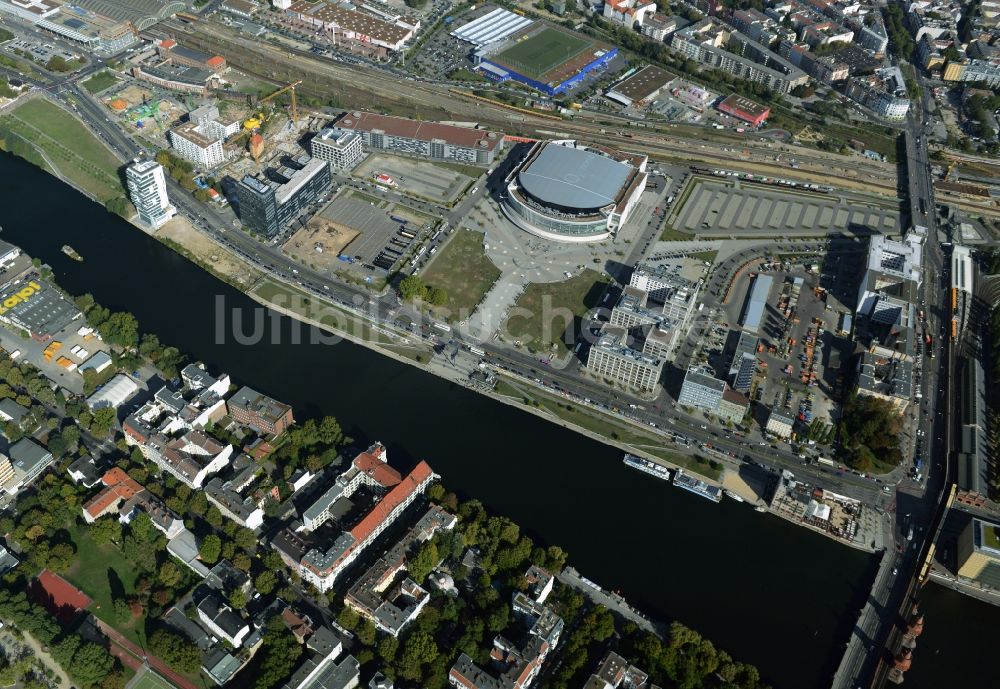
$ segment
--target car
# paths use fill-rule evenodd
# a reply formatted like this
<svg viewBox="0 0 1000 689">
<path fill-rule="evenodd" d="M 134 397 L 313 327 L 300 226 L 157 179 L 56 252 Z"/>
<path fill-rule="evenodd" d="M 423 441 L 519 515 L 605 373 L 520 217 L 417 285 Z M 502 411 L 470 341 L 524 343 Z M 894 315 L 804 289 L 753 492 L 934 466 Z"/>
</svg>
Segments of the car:
<svg viewBox="0 0 1000 689">
<path fill-rule="evenodd" d="M 898 568 L 894 567 L 892 571 L 892 575 L 895 576 L 898 574 Z"/>
<path fill-rule="evenodd" d="M 703 424 L 699 427 L 703 430 L 707 430 L 707 426 Z"/>
</svg>

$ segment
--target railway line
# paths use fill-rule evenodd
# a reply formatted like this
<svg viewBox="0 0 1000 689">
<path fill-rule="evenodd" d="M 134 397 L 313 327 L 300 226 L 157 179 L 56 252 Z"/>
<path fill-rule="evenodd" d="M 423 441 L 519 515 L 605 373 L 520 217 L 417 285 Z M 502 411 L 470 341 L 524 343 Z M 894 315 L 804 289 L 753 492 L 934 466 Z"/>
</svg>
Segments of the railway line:
<svg viewBox="0 0 1000 689">
<path fill-rule="evenodd" d="M 155 36 L 177 38 L 179 33 L 195 48 L 224 51 L 228 61 L 241 71 L 260 79 L 279 82 L 312 74 L 318 83 L 310 84 L 308 78 L 300 88 L 302 93 L 324 98 L 340 96 L 346 104 L 352 93 L 363 94 L 369 102 L 374 95 L 387 106 L 417 107 L 424 118 L 439 113 L 449 119 L 464 118 L 529 136 L 556 128 L 578 137 L 619 148 L 637 143 L 652 160 L 688 165 L 692 162 L 801 181 L 824 183 L 895 198 L 897 194 L 896 168 L 892 165 L 841 156 L 777 142 L 753 141 L 728 141 L 721 143 L 663 133 L 661 124 L 655 133 L 647 133 L 632 120 L 611 114 L 588 114 L 576 120 L 562 120 L 557 124 L 548 116 L 521 111 L 517 113 L 498 105 L 453 94 L 448 84 L 431 84 L 366 65 L 346 64 L 317 58 L 314 54 L 289 46 L 245 41 L 224 26 L 212 24 L 210 33 L 205 25 L 166 21 L 149 33 Z M 797 161 L 798 168 L 774 160 L 776 156 Z"/>
</svg>

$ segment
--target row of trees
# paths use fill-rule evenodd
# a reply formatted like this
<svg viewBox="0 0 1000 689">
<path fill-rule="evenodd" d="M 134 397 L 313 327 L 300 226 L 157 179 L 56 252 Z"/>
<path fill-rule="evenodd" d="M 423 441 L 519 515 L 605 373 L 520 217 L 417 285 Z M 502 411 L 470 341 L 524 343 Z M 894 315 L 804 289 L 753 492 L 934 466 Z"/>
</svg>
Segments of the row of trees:
<svg viewBox="0 0 1000 689">
<path fill-rule="evenodd" d="M 434 306 L 441 306 L 447 303 L 448 295 L 443 289 L 426 284 L 422 278 L 416 275 L 411 275 L 402 279 L 399 284 L 398 290 L 402 299 L 406 301 L 420 301 L 428 303 Z"/>
<path fill-rule="evenodd" d="M 902 460 L 902 455 L 899 445 L 899 439 L 903 424 L 903 417 L 891 403 L 879 398 L 851 393 L 844 405 L 841 418 L 839 422 L 839 457 L 848 466 L 862 472 L 870 471 L 877 465 L 892 467 L 898 466 Z"/>
</svg>

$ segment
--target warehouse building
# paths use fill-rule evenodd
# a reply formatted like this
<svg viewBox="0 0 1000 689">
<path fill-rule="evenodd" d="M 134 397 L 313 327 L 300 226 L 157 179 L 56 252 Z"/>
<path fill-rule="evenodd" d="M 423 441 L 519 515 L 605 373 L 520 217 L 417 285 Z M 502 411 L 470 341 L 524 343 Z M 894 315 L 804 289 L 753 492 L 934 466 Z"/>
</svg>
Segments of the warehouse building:
<svg viewBox="0 0 1000 689">
<path fill-rule="evenodd" d="M 652 65 L 646 65 L 609 89 L 605 95 L 609 98 L 627 106 L 642 106 L 654 100 L 673 78 L 671 74 L 660 68 Z"/>
<path fill-rule="evenodd" d="M 766 121 L 770 114 L 770 108 L 756 103 L 749 99 L 736 94 L 732 94 L 720 102 L 717 106 L 718 110 L 746 122 L 755 128 L 759 127 Z"/>
<path fill-rule="evenodd" d="M 50 286 L 34 273 L 12 282 L 0 295 L 0 321 L 27 332 L 34 340 L 45 341 L 68 326 L 83 315 L 76 306 L 60 292 Z"/>
<path fill-rule="evenodd" d="M 764 314 L 768 297 L 773 284 L 773 279 L 772 275 L 757 274 L 754 279 L 752 287 L 740 318 L 740 323 L 744 330 L 756 334 Z"/>
<path fill-rule="evenodd" d="M 320 31 L 334 34 L 338 37 L 350 39 L 384 48 L 391 51 L 398 51 L 412 38 L 420 23 L 398 17 L 392 22 L 372 14 L 354 9 L 349 5 L 336 4 L 327 0 L 298 0 L 289 6 L 285 12 L 295 19 L 311 26 Z"/>
<path fill-rule="evenodd" d="M 338 133 L 357 133 L 366 148 L 425 157 L 435 160 L 448 160 L 475 165 L 487 166 L 492 164 L 503 149 L 504 138 L 501 132 L 429 122 L 425 122 L 367 112 L 355 112 L 345 113 L 333 126 Z"/>
</svg>

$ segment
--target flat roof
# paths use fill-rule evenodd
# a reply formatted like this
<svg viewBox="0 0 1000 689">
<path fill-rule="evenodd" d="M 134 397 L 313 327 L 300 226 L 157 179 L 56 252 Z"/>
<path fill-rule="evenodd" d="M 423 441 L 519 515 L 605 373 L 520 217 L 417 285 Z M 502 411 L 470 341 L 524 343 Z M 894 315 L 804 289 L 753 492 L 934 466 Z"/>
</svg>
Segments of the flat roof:
<svg viewBox="0 0 1000 689">
<path fill-rule="evenodd" d="M 730 109 L 744 113 L 748 115 L 752 118 L 756 118 L 770 113 L 770 108 L 759 104 L 743 96 L 736 94 L 732 94 L 719 103 L 720 107 L 724 106 Z"/>
<path fill-rule="evenodd" d="M 758 274 L 755 278 L 741 321 L 743 327 L 754 332 L 759 328 L 773 280 L 772 275 Z"/>
<path fill-rule="evenodd" d="M 490 150 L 494 150 L 502 144 L 503 136 L 501 132 L 443 124 L 435 122 L 425 122 L 367 112 L 354 111 L 345 114 L 334 123 L 337 128 L 357 132 L 375 132 L 393 136 L 406 137 L 423 141 L 441 140 L 453 145 Z"/>
<path fill-rule="evenodd" d="M 673 75 L 658 67 L 651 65 L 646 65 L 630 76 L 612 87 L 610 91 L 623 96 L 633 102 L 646 100 L 652 97 L 657 93 L 668 83 L 672 80 Z"/>
<path fill-rule="evenodd" d="M 30 276 L 14 283 L 0 295 L 0 312 L 3 318 L 28 331 L 33 336 L 44 337 L 56 334 L 82 314 L 71 301 L 67 299 L 57 290 L 52 288 L 39 277 Z"/>
<path fill-rule="evenodd" d="M 524 166 L 518 174 L 518 181 L 523 190 L 539 201 L 563 208 L 594 209 L 615 203 L 620 191 L 626 183 L 633 168 L 626 164 L 583 148 L 547 143 L 538 155 Z"/>
<path fill-rule="evenodd" d="M 307 0 L 300 0 L 291 5 L 287 11 L 324 24 L 333 24 L 345 30 L 391 44 L 397 44 L 407 40 L 412 36 L 412 30 L 393 24 L 371 15 L 343 6 L 333 4 L 325 0 L 318 2 L 311 2 Z"/>
<path fill-rule="evenodd" d="M 533 23 L 532 20 L 503 8 L 496 8 L 490 12 L 461 26 L 451 32 L 452 37 L 471 43 L 478 48 L 489 43 L 502 40 Z"/>
</svg>

